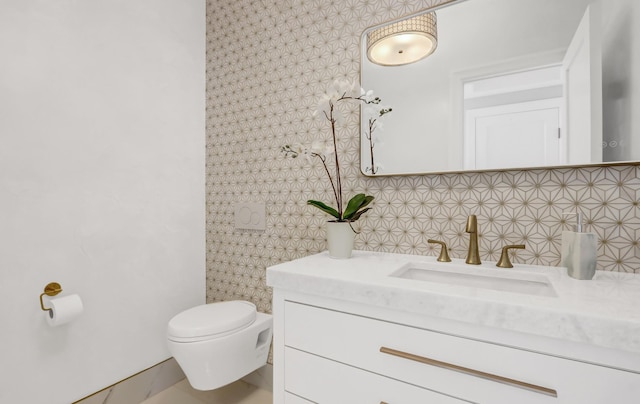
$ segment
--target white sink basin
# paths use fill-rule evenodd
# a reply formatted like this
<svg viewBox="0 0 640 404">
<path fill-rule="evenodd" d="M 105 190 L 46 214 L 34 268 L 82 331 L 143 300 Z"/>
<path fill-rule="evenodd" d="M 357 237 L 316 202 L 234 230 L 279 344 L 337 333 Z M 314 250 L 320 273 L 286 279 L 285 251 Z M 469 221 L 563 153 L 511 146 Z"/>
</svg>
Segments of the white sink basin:
<svg viewBox="0 0 640 404">
<path fill-rule="evenodd" d="M 393 277 L 438 283 L 511 292 L 532 295 L 558 297 L 548 278 L 542 274 L 520 271 L 511 269 L 507 270 L 498 268 L 477 267 L 470 265 L 462 265 L 451 263 L 410 263 L 389 275 Z"/>
</svg>

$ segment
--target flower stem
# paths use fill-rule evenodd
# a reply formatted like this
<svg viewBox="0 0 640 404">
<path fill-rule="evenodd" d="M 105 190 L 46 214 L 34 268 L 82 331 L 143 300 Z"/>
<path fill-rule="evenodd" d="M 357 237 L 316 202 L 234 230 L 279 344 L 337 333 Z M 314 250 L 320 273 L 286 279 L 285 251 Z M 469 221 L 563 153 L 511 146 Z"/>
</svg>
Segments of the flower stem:
<svg viewBox="0 0 640 404">
<path fill-rule="evenodd" d="M 322 162 L 323 166 L 331 184 L 334 193 L 334 197 L 336 200 L 337 203 L 338 201 L 338 194 L 334 182 L 327 165 L 326 163 L 326 159 L 322 156 L 318 154 L 315 154 L 315 156 L 319 157 Z M 338 209 L 340 216 L 339 218 L 341 221 L 342 217 L 342 213 L 340 205 L 338 205 Z"/>
<path fill-rule="evenodd" d="M 342 191 L 340 169 L 338 153 L 337 146 L 337 138 L 335 124 L 336 122 L 333 113 L 334 109 L 334 105 L 330 101 L 329 119 L 331 126 L 333 140 L 335 163 L 336 183 L 336 187 L 334 187 L 334 192 L 336 199 L 339 215 L 339 220 L 342 221 L 343 219 L 343 206 Z"/>
<path fill-rule="evenodd" d="M 370 117 L 369 122 L 369 129 L 367 137 L 368 141 L 369 139 L 369 143 L 371 162 L 371 173 L 375 175 L 377 171 L 374 161 L 374 152 L 373 131 L 374 133 L 376 119 Z"/>
</svg>

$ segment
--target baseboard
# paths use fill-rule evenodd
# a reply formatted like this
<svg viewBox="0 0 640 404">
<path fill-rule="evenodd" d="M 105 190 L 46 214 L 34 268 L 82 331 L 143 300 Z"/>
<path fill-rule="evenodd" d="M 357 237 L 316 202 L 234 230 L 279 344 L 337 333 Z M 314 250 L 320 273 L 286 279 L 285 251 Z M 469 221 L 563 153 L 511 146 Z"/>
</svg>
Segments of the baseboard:
<svg viewBox="0 0 640 404">
<path fill-rule="evenodd" d="M 107 387 L 72 404 L 100 404 L 114 402 L 141 402 L 158 393 L 172 386 L 185 378 L 184 374 L 175 360 L 171 358 L 129 377 L 117 383 Z M 273 392 L 273 366 L 268 364 L 245 376 L 242 380 L 261 389 Z"/>
<path fill-rule="evenodd" d="M 103 389 L 72 404 L 89 404 L 118 403 L 126 402 L 133 403 L 139 403 L 179 382 L 186 377 L 175 360 L 171 358 L 162 362 Z"/>
</svg>

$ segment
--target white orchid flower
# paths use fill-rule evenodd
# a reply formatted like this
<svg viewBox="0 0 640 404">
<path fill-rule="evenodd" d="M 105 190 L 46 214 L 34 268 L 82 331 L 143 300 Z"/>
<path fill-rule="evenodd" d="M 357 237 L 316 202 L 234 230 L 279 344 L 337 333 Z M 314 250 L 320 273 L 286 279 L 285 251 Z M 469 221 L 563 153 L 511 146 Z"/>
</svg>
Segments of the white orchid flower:
<svg viewBox="0 0 640 404">
<path fill-rule="evenodd" d="M 365 91 L 365 90 L 361 88 L 360 91 L 360 97 L 365 103 L 369 104 L 374 102 L 376 98 L 374 94 L 373 90 L 371 90 Z"/>
<path fill-rule="evenodd" d="M 344 123 L 345 119 L 343 111 L 337 107 L 337 103 L 332 100 L 326 94 L 327 98 L 323 97 L 319 102 L 316 110 L 313 115 L 316 116 L 320 116 L 329 120 L 332 118 L 336 124 L 340 125 Z M 333 109 L 330 107 L 333 106 Z"/>
<path fill-rule="evenodd" d="M 316 140 L 317 141 L 312 142 L 310 149 L 311 152 L 319 155 L 324 156 L 324 154 L 326 147 L 324 142 Z"/>
<path fill-rule="evenodd" d="M 357 98 L 360 94 L 360 87 L 355 82 L 351 82 L 345 79 L 336 79 L 330 87 L 332 93 L 337 94 L 338 98 L 344 97 L 348 97 Z"/>
<path fill-rule="evenodd" d="M 327 143 L 323 141 L 314 141 L 311 146 L 310 151 L 315 154 L 322 157 L 322 158 L 326 158 L 334 154 L 334 149 L 332 145 Z"/>
<path fill-rule="evenodd" d="M 358 98 L 360 89 L 356 82 L 350 82 L 343 79 L 336 79 L 332 84 L 328 86 L 327 91 L 319 97 L 317 107 L 314 113 L 314 116 L 319 116 L 329 117 L 333 114 L 333 119 L 338 123 L 343 122 L 344 117 L 337 107 L 338 102 L 346 98 Z M 330 110 L 333 106 L 333 112 Z"/>
<path fill-rule="evenodd" d="M 333 154 L 333 148 L 321 141 L 314 141 L 310 146 L 306 146 L 299 144 L 284 147 L 283 150 L 287 151 L 292 157 L 296 157 L 301 155 L 304 156 L 308 163 L 312 163 L 314 157 L 319 157 L 324 160 L 329 155 Z"/>
<path fill-rule="evenodd" d="M 376 105 L 370 104 L 366 104 L 362 106 L 362 112 L 364 117 L 368 118 L 372 118 L 377 117 L 379 113 L 378 110 L 378 106 Z"/>
<path fill-rule="evenodd" d="M 367 91 L 361 88 L 360 91 L 360 95 L 359 99 L 367 104 L 378 104 L 381 102 L 380 98 L 375 95 L 373 90 L 369 90 Z"/>
<path fill-rule="evenodd" d="M 329 157 L 335 154 L 335 150 L 332 144 L 325 144 L 323 152 L 323 155 L 328 158 Z"/>
<path fill-rule="evenodd" d="M 316 109 L 313 114 L 314 118 L 315 117 L 319 116 L 323 118 L 329 116 L 330 112 L 330 107 L 333 103 L 331 99 L 330 95 L 325 93 L 321 95 L 318 101 Z"/>
</svg>

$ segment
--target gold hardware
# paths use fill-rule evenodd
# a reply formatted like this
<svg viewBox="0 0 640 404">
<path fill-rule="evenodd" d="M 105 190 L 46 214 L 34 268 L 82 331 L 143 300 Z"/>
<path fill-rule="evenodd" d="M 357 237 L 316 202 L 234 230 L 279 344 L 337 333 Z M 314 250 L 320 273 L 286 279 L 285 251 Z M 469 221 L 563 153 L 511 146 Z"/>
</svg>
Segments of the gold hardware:
<svg viewBox="0 0 640 404">
<path fill-rule="evenodd" d="M 62 291 L 61 285 L 55 282 L 54 282 L 47 284 L 44 289 L 44 294 L 43 292 L 40 296 L 40 301 L 42 310 L 45 311 L 51 310 L 52 309 L 45 308 L 43 302 L 43 297 L 44 295 L 51 296 L 55 296 L 58 294 Z"/>
<path fill-rule="evenodd" d="M 478 228 L 477 219 L 476 215 L 469 215 L 467 222 L 465 232 L 470 233 L 470 237 L 469 246 L 467 257 L 465 263 L 473 265 L 480 265 L 481 261 L 479 256 L 478 237 Z"/>
<path fill-rule="evenodd" d="M 552 389 L 492 374 L 469 368 L 464 367 L 409 353 L 385 347 L 381 347 L 380 352 L 394 356 L 446 369 L 500 383 L 546 395 L 554 397 L 557 397 L 557 391 Z"/>
<path fill-rule="evenodd" d="M 502 248 L 502 251 L 501 256 L 499 260 L 496 265 L 497 267 L 506 268 L 513 268 L 513 266 L 509 258 L 508 251 L 510 249 L 525 249 L 525 245 L 524 244 L 520 244 L 518 245 L 508 245 Z"/>
<path fill-rule="evenodd" d="M 439 257 L 438 256 L 437 261 L 442 262 L 451 262 L 451 260 L 448 254 L 446 243 L 438 240 L 430 239 L 429 238 L 428 243 L 433 243 L 441 245 L 441 249 Z"/>
</svg>

